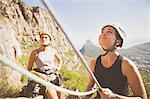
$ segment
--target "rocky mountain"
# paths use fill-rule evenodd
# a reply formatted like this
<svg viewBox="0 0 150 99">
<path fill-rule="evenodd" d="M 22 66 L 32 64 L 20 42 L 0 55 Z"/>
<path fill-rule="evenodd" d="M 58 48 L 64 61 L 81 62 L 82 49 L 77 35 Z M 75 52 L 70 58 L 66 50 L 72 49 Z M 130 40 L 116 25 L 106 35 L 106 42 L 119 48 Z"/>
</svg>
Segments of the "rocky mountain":
<svg viewBox="0 0 150 99">
<path fill-rule="evenodd" d="M 137 66 L 141 68 L 143 67 L 150 68 L 150 60 L 149 62 L 150 56 L 150 43 L 144 43 L 139 45 L 138 45 L 125 49 L 121 49 L 117 51 L 119 51 L 121 55 L 123 55 L 129 58 L 133 61 L 134 61 Z M 98 50 L 102 50 L 100 48 L 93 44 L 92 44 L 90 40 L 87 40 L 85 44 L 83 46 L 81 50 L 81 53 L 86 57 L 86 59 L 90 59 L 97 56 L 98 55 L 100 55 L 101 51 Z M 92 58 L 87 58 L 87 57 L 88 56 Z"/>
<path fill-rule="evenodd" d="M 52 39 L 51 46 L 57 50 L 63 60 L 63 65 L 67 67 L 68 69 L 73 70 L 80 72 L 84 71 L 83 70 L 82 65 L 83 65 L 80 59 L 75 52 L 61 29 L 51 14 L 49 14 L 46 10 L 39 7 L 38 6 L 30 7 L 23 2 L 23 0 L 0 0 L 0 45 L 1 43 L 0 50 L 0 54 L 1 54 L 15 61 L 16 62 L 18 62 L 26 68 L 29 55 L 33 49 L 37 48 L 39 44 L 39 33 L 43 31 L 51 33 Z M 21 79 L 22 81 L 23 77 L 21 74 L 2 64 L 0 64 L 0 97 L 4 98 L 3 97 L 16 95 L 16 90 L 20 90 L 21 87 L 22 89 L 22 84 Z M 100 52 L 96 49 L 100 49 L 91 43 L 93 42 L 87 41 L 88 44 L 85 44 L 84 48 L 80 51 L 82 52 L 86 55 L 92 57 L 96 57 Z M 147 51 L 147 58 L 148 56 L 149 55 Z"/>
<path fill-rule="evenodd" d="M 68 41 L 66 37 L 57 23 L 54 19 L 51 14 L 49 14 L 46 10 L 39 7 L 38 6 L 30 7 L 23 2 L 23 0 L 0 0 L 0 45 L 1 43 L 0 50 L 0 54 L 4 55 L 8 57 L 17 62 L 20 60 L 22 65 L 27 66 L 27 61 L 24 60 L 26 59 L 28 60 L 29 55 L 33 49 L 37 48 L 39 44 L 39 33 L 43 31 L 51 33 L 52 39 L 51 46 L 56 49 L 59 53 L 63 60 L 63 65 L 67 67 L 67 68 L 71 70 L 81 71 L 83 70 L 79 68 L 82 66 L 82 63 L 73 49 L 71 45 Z M 12 95 L 15 94 L 11 91 L 14 90 L 18 90 L 18 88 L 20 88 L 22 76 L 17 72 L 2 64 L 0 64 L 0 97 Z"/>
<path fill-rule="evenodd" d="M 80 52 L 84 55 L 95 57 L 99 56 L 101 52 L 101 49 L 99 47 L 92 43 L 93 42 L 89 39 L 87 39 L 85 43 L 81 49 Z"/>
<path fill-rule="evenodd" d="M 124 56 L 128 57 L 138 65 L 136 66 L 143 67 L 149 67 L 150 69 L 150 60 L 149 62 L 150 56 L 150 43 L 144 43 L 142 44 L 141 44 L 131 47 L 127 49 L 123 49 L 119 50 L 121 54 L 126 55 Z"/>
</svg>

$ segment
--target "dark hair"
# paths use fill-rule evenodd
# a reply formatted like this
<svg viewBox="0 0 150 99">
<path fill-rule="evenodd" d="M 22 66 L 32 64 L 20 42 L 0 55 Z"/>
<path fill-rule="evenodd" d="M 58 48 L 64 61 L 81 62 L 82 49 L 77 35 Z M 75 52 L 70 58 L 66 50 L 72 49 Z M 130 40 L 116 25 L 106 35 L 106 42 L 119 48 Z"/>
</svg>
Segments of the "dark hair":
<svg viewBox="0 0 150 99">
<path fill-rule="evenodd" d="M 123 39 L 122 38 L 118 32 L 117 30 L 116 34 L 116 38 L 119 40 L 121 40 L 121 42 L 118 46 L 117 44 L 117 47 L 122 47 L 123 43 Z"/>
</svg>

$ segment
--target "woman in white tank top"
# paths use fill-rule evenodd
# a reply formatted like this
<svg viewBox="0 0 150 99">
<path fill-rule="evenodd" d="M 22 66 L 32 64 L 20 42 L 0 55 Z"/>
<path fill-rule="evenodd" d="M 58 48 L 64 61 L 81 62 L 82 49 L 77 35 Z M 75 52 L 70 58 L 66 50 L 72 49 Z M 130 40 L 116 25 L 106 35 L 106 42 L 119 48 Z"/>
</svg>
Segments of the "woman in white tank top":
<svg viewBox="0 0 150 99">
<path fill-rule="evenodd" d="M 28 64 L 28 70 L 35 74 L 36 75 L 46 80 L 48 80 L 48 79 L 47 75 L 44 74 L 40 72 L 38 72 L 34 70 L 33 69 L 34 62 L 35 62 L 37 67 L 36 69 L 41 70 L 45 70 L 43 71 L 50 70 L 61 70 L 62 62 L 62 61 L 59 55 L 56 50 L 52 48 L 49 46 L 51 41 L 51 37 L 50 34 L 46 33 L 47 32 L 42 32 L 40 35 L 40 44 L 41 46 L 37 49 L 32 51 Z M 50 88 L 46 88 L 45 93 L 46 91 L 48 99 L 61 99 L 62 97 L 62 95 L 54 90 Z M 58 64 L 57 66 L 54 62 L 55 58 L 58 62 Z"/>
</svg>

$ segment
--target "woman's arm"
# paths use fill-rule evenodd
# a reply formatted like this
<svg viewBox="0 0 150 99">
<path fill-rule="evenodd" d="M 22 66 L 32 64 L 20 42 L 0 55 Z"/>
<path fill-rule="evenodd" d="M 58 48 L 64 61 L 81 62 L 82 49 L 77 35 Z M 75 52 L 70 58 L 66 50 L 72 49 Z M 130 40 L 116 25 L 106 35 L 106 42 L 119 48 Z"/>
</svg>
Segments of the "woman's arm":
<svg viewBox="0 0 150 99">
<path fill-rule="evenodd" d="M 137 67 L 136 66 L 132 61 L 126 58 L 124 58 L 122 64 L 122 71 L 123 73 L 127 78 L 129 85 L 130 86 L 133 93 L 133 96 L 141 97 L 143 99 L 147 99 L 147 97 L 144 85 L 140 74 Z"/>
<path fill-rule="evenodd" d="M 86 91 L 90 91 L 94 85 L 95 82 L 92 76 L 89 74 L 89 79 L 88 84 L 86 90 Z M 95 59 L 91 61 L 90 64 L 90 68 L 92 72 L 94 72 L 96 61 Z M 92 95 L 90 95 L 82 97 L 82 99 L 90 99 L 88 98 Z"/>
<path fill-rule="evenodd" d="M 37 72 L 33 70 L 31 70 L 31 74 L 32 73 L 41 78 L 45 80 L 47 80 L 48 77 L 44 74 Z"/>
<path fill-rule="evenodd" d="M 55 56 L 56 60 L 57 58 L 58 64 L 59 65 L 57 69 L 60 70 L 61 70 L 62 64 L 62 60 L 60 56 L 56 50 L 54 50 Z"/>
<path fill-rule="evenodd" d="M 36 55 L 36 51 L 35 50 L 33 51 L 32 52 L 30 55 L 28 63 L 28 70 L 31 71 L 35 60 Z"/>
</svg>

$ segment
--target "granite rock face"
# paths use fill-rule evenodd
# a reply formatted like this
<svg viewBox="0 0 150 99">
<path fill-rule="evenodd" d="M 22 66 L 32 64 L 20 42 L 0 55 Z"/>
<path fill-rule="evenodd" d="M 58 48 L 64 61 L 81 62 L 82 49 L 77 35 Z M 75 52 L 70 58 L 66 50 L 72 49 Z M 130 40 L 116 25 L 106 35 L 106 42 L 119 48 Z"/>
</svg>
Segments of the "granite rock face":
<svg viewBox="0 0 150 99">
<path fill-rule="evenodd" d="M 10 58 L 15 61 L 21 57 L 24 56 L 29 56 L 32 50 L 38 46 L 39 37 L 39 33 L 43 31 L 51 33 L 52 39 L 52 41 L 51 46 L 55 48 L 59 53 L 63 60 L 64 65 L 69 69 L 72 70 L 80 70 L 80 68 L 82 64 L 79 58 L 68 41 L 66 37 L 52 16 L 45 10 L 37 6 L 38 7 L 30 7 L 27 5 L 21 0 L 0 0 L 0 45 L 1 43 L 0 50 L 0 54 L 4 55 L 9 58 Z M 10 86 L 14 88 L 19 88 L 15 86 L 20 86 L 21 84 L 21 74 L 13 70 L 8 67 L 1 64 L 0 65 L 0 82 L 5 81 Z M 6 90 L 10 90 L 6 87 L 0 86 L 0 90 L 2 90 L 2 93 L 0 93 L 0 96 L 5 96 L 3 95 L 7 94 Z"/>
</svg>

